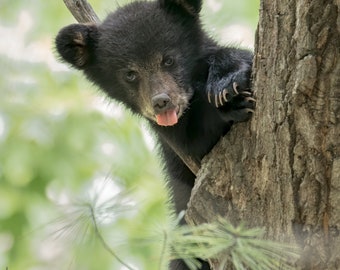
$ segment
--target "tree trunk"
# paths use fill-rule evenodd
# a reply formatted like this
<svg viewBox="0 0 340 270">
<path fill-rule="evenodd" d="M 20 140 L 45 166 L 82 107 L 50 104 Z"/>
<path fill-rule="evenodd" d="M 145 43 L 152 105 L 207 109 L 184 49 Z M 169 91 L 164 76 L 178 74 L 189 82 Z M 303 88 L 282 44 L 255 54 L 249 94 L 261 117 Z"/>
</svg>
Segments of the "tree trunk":
<svg viewBox="0 0 340 270">
<path fill-rule="evenodd" d="M 235 125 L 230 133 L 222 139 L 209 155 L 203 159 L 187 213 L 187 220 L 194 224 L 216 220 L 217 215 L 223 216 L 235 224 L 244 223 L 249 227 L 266 227 L 266 238 L 297 244 L 301 249 L 302 255 L 296 266 L 302 269 L 340 269 L 340 69 L 339 0 L 261 0 L 260 19 L 257 32 L 254 65 L 254 88 L 256 92 L 257 104 L 255 115 L 250 122 Z M 218 270 L 218 260 L 211 264 Z"/>
</svg>

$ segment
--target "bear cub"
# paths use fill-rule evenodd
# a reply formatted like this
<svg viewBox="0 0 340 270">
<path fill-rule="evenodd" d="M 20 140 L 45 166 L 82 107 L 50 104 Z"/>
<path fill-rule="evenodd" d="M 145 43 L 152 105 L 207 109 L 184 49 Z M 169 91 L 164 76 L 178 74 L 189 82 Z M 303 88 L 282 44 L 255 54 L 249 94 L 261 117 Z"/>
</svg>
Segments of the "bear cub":
<svg viewBox="0 0 340 270">
<path fill-rule="evenodd" d="M 252 61 L 252 53 L 246 50 L 218 45 L 202 28 L 199 15 L 203 0 L 157 0 L 152 2 L 148 1 L 138 1 L 119 8 L 108 16 L 101 24 L 73 24 L 61 29 L 56 38 L 56 48 L 62 59 L 74 67 L 83 71 L 87 78 L 113 99 L 123 104 L 135 114 L 144 117 L 149 123 L 157 139 L 170 187 L 173 193 L 173 200 L 177 213 L 185 209 L 196 177 L 175 152 L 180 151 L 194 160 L 200 161 L 211 149 L 221 137 L 227 133 L 233 123 L 245 121 L 251 117 L 255 103 L 250 86 L 250 80 Z M 188 268 L 181 259 L 170 262 L 170 269 L 183 270 Z M 206 262 L 202 262 L 202 269 L 210 269 Z"/>
</svg>

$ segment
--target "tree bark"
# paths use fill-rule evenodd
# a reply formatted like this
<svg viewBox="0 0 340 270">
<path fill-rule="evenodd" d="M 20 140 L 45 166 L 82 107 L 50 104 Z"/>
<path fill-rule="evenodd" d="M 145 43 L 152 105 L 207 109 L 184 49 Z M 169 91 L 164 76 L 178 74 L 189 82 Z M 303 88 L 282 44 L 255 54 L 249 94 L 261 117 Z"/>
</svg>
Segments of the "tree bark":
<svg viewBox="0 0 340 270">
<path fill-rule="evenodd" d="M 266 238 L 299 245 L 302 256 L 296 264 L 299 269 L 340 269 L 340 62 L 339 58 L 340 40 L 339 0 L 333 0 L 261 0 L 260 19 L 257 32 L 253 74 L 257 101 L 257 107 L 253 119 L 249 122 L 235 125 L 229 134 L 222 139 L 209 155 L 204 158 L 190 202 L 186 217 L 189 222 L 195 224 L 214 221 L 218 215 L 223 216 L 235 224 L 242 222 L 251 227 L 259 226 L 266 228 Z M 214 269 L 219 269 L 219 260 L 211 262 Z"/>
<path fill-rule="evenodd" d="M 100 19 L 94 11 L 91 5 L 85 0 L 63 0 L 66 6 L 74 17 L 79 23 L 100 23 Z"/>
</svg>

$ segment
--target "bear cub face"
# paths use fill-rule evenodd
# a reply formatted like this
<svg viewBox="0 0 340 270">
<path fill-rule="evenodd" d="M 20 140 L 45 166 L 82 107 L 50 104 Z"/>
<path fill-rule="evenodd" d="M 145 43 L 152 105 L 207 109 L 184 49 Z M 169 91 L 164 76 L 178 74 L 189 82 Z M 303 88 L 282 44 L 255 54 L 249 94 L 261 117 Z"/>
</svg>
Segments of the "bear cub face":
<svg viewBox="0 0 340 270">
<path fill-rule="evenodd" d="M 57 49 L 62 58 L 78 69 L 82 69 L 88 78 L 106 92 L 109 96 L 118 101 L 122 102 L 135 113 L 143 116 L 161 126 L 170 126 L 175 125 L 186 110 L 193 95 L 192 82 L 194 70 L 197 65 L 197 61 L 200 54 L 200 46 L 193 46 L 193 44 L 201 44 L 202 35 L 198 17 L 200 6 L 190 6 L 190 10 L 180 12 L 167 7 L 167 3 L 172 1 L 165 1 L 155 2 L 135 2 L 120 8 L 109 15 L 101 25 L 85 24 L 73 24 L 62 29 L 56 39 Z"/>
</svg>

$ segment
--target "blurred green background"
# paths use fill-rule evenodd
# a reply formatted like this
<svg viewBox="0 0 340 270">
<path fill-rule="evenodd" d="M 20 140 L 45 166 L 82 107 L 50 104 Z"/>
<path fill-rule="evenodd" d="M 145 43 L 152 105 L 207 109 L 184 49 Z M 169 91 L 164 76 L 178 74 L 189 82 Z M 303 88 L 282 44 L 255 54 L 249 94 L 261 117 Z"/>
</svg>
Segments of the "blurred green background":
<svg viewBox="0 0 340 270">
<path fill-rule="evenodd" d="M 0 0 L 0 175 L 0 270 L 59 269 L 126 269 L 110 255 L 96 236 L 90 209 L 95 210 L 96 224 L 112 249 L 124 260 L 138 269 L 158 270 L 161 253 L 160 242 L 152 240 L 154 232 L 160 232 L 169 225 L 168 195 L 161 172 L 161 164 L 154 151 L 155 146 L 145 124 L 126 112 L 121 106 L 111 102 L 77 72 L 58 62 L 54 54 L 53 39 L 60 28 L 75 21 L 61 1 L 25 0 Z M 237 1 L 211 0 L 205 2 L 203 17 L 206 30 L 221 41 L 251 48 L 257 21 L 259 0 L 241 0 Z M 126 1 L 90 0 L 100 18 L 104 18 L 107 13 L 118 5 L 123 5 Z"/>
</svg>

